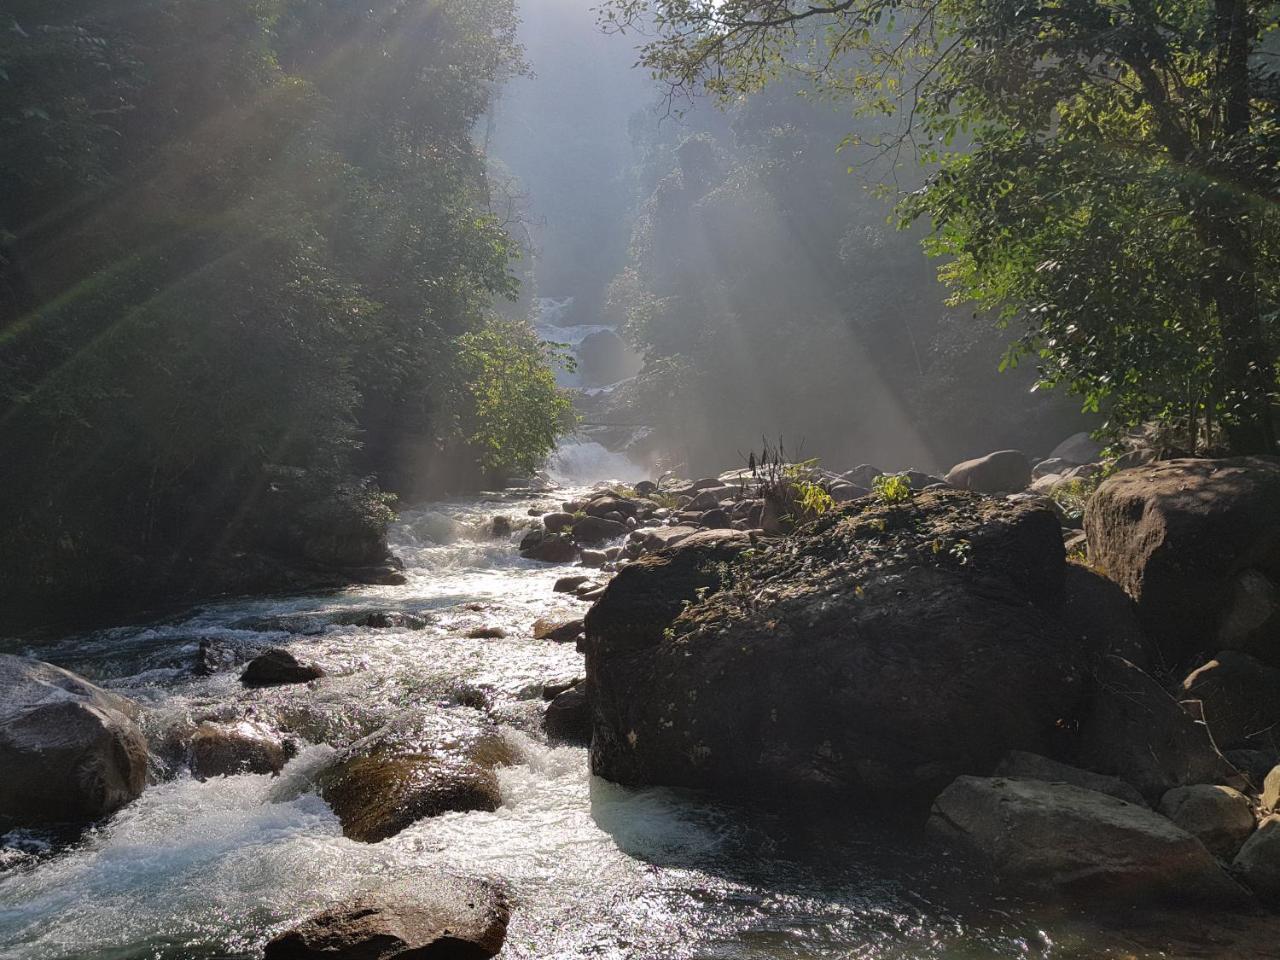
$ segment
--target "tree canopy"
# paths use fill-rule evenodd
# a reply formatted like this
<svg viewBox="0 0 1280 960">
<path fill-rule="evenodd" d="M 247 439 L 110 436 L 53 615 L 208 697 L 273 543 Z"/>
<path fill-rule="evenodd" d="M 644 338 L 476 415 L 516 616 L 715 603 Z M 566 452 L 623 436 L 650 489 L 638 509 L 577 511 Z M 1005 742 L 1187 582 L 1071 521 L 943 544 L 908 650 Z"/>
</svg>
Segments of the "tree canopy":
<svg viewBox="0 0 1280 960">
<path fill-rule="evenodd" d="M 1280 6 L 1249 0 L 763 0 L 612 0 L 601 12 L 607 29 L 654 28 L 642 59 L 668 82 L 672 97 L 702 89 L 728 101 L 787 74 L 798 74 L 823 93 L 893 119 L 898 129 L 868 142 L 880 151 L 910 147 L 935 168 L 923 187 L 904 200 L 903 218 L 929 221 L 931 250 L 948 257 L 942 271 L 960 299 L 973 302 L 1021 328 L 1007 361 L 1035 355 L 1044 383 L 1068 385 L 1120 429 L 1154 417 L 1179 428 L 1189 447 L 1210 448 L 1222 439 L 1237 452 L 1273 452 L 1276 444 L 1271 410 L 1276 392 L 1276 261 L 1280 86 L 1273 64 Z"/>
</svg>

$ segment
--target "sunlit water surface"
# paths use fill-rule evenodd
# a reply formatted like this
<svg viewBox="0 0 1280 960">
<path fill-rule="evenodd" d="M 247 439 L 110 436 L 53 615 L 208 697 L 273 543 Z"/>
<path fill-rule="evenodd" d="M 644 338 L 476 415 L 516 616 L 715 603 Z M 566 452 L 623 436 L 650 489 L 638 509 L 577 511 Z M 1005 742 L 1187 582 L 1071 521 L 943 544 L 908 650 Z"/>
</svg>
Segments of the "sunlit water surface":
<svg viewBox="0 0 1280 960">
<path fill-rule="evenodd" d="M 356 890 L 385 880 L 457 870 L 501 879 L 516 906 L 504 958 L 953 958 L 1098 955 L 1080 918 L 1034 916 L 991 891 L 966 884 L 946 858 L 843 816 L 839 827 L 798 816 L 731 808 L 667 790 L 627 790 L 591 777 L 584 748 L 549 747 L 537 731 L 542 683 L 581 676 L 583 659 L 572 647 L 530 638 L 535 618 L 581 616 L 582 604 L 550 589 L 569 569 L 519 560 L 514 546 L 528 524 L 568 494 L 560 492 L 513 491 L 407 510 L 392 537 L 409 579 L 399 587 L 364 587 L 322 596 L 228 602 L 154 624 L 79 635 L 37 652 L 144 703 L 153 745 L 196 715 L 253 713 L 296 732 L 305 744 L 280 777 L 243 776 L 198 782 L 182 771 L 149 787 L 140 799 L 69 846 L 49 846 L 41 836 L 12 834 L 0 852 L 0 957 L 16 960 L 255 957 L 271 934 Z M 309 790 L 309 776 L 342 744 L 403 711 L 459 710 L 459 691 L 483 692 L 520 758 L 501 772 L 502 805 L 496 812 L 455 814 L 420 822 L 391 839 L 371 846 L 346 839 L 325 803 Z M 235 668 L 201 679 L 188 669 L 202 638 L 242 659 L 273 645 L 323 665 L 328 677 L 314 686 L 244 691 Z M 423 631 L 328 625 L 328 615 L 357 609 L 409 611 L 430 618 Z M 623 466 L 598 449 L 570 449 L 555 463 L 565 483 Z M 492 517 L 502 514 L 518 523 L 509 539 L 490 536 Z M 504 627 L 506 639 L 466 640 L 468 628 Z"/>
</svg>

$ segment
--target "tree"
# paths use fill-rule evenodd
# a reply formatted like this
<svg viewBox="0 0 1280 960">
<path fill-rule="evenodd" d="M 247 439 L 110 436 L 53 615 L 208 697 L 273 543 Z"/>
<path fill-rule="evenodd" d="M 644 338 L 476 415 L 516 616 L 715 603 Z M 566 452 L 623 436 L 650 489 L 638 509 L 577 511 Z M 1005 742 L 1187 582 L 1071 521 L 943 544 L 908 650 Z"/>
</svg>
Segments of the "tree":
<svg viewBox="0 0 1280 960">
<path fill-rule="evenodd" d="M 1280 7 L 1255 0 L 612 0 L 603 13 L 606 29 L 624 29 L 649 19 L 657 35 L 644 49 L 644 62 L 667 79 L 673 96 L 700 88 L 728 100 L 789 71 L 798 71 L 828 95 L 851 98 L 863 109 L 901 118 L 903 129 L 879 143 L 883 150 L 910 144 L 937 167 L 926 185 L 904 203 L 905 218 L 931 221 L 933 251 L 954 258 L 942 269 L 961 296 L 1027 325 L 1009 359 L 1036 352 L 1046 384 L 1064 383 L 1113 416 L 1116 429 L 1152 416 L 1181 420 L 1189 438 L 1209 445 L 1219 425 L 1236 452 L 1274 452 L 1276 439 L 1271 410 L 1276 391 L 1276 275 L 1277 215 L 1274 201 L 1280 181 L 1279 85 L 1265 40 L 1280 23 Z"/>
</svg>

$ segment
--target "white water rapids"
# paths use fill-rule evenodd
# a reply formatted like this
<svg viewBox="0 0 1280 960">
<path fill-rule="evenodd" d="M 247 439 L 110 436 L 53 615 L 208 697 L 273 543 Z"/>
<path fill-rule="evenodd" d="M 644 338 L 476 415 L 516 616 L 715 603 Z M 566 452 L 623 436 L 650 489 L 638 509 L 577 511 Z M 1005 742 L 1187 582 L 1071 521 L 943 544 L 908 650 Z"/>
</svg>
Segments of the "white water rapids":
<svg viewBox="0 0 1280 960">
<path fill-rule="evenodd" d="M 573 647 L 530 638 L 534 618 L 581 616 L 583 605 L 550 589 L 569 569 L 520 560 L 513 546 L 538 512 L 551 509 L 566 495 L 513 491 L 408 510 L 394 530 L 394 549 L 405 561 L 408 583 L 398 587 L 363 587 L 328 595 L 219 603 L 161 623 L 89 633 L 29 652 L 81 672 L 143 703 L 153 744 L 195 714 L 253 715 L 294 731 L 305 744 L 279 778 L 249 775 L 198 782 L 181 768 L 148 787 L 141 798 L 70 845 L 50 853 L 32 836 L 9 835 L 0 858 L 0 956 L 7 960 L 163 960 L 256 957 L 268 937 L 361 887 L 447 868 L 504 880 L 516 904 L 503 958 L 881 958 L 1089 956 L 1089 951 L 1063 953 L 1009 902 L 988 894 L 956 894 L 953 873 L 936 855 L 864 830 L 849 816 L 838 829 L 797 817 L 733 808 L 664 789 L 630 790 L 590 777 L 586 749 L 548 746 L 538 729 L 541 683 L 581 676 L 584 662 Z M 387 841 L 370 845 L 345 839 L 327 805 L 309 789 L 309 775 L 342 743 L 405 710 L 458 710 L 458 689 L 483 690 L 520 758 L 500 774 L 502 805 L 496 812 L 451 814 L 420 822 Z M 190 661 L 203 638 L 243 659 L 276 644 L 324 667 L 328 676 L 312 687 L 242 690 L 234 666 L 205 679 L 190 675 Z M 431 618 L 425 630 L 374 629 L 326 624 L 326 615 L 356 609 L 410 611 Z M 566 482 L 621 466 L 596 450 L 567 450 L 554 468 Z M 489 536 L 491 520 L 500 513 L 518 522 L 509 540 Z M 467 629 L 479 625 L 504 627 L 506 639 L 465 639 Z"/>
</svg>

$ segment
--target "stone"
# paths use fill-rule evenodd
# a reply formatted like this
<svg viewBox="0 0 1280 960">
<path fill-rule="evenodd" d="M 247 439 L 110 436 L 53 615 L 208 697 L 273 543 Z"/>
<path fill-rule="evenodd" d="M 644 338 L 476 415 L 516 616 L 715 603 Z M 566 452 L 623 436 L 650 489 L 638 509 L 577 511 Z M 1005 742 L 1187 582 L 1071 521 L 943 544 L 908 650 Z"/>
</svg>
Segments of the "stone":
<svg viewBox="0 0 1280 960">
<path fill-rule="evenodd" d="M 532 633 L 535 640 L 548 640 L 559 643 L 569 643 L 574 642 L 583 634 L 583 622 L 581 618 L 564 621 L 554 621 L 546 619 L 539 619 L 533 624 Z"/>
<path fill-rule="evenodd" d="M 534 531 L 523 539 L 520 546 L 521 558 L 559 564 L 571 563 L 578 558 L 579 548 L 571 536 L 564 534 L 546 534 L 541 531 Z"/>
<path fill-rule="evenodd" d="M 1273 748 L 1250 748 L 1246 749 L 1223 750 L 1224 756 L 1248 781 L 1254 792 L 1259 792 L 1268 774 L 1275 766 L 1280 765 L 1280 750 Z"/>
<path fill-rule="evenodd" d="M 511 908 L 504 893 L 490 883 L 459 877 L 418 877 L 408 880 L 379 883 L 377 887 L 332 907 L 268 941 L 264 949 L 263 960 L 480 960 L 498 955 L 504 943 Z"/>
<path fill-rule="evenodd" d="M 585 513 L 590 516 L 605 518 L 623 518 L 636 516 L 640 506 L 638 501 L 606 495 L 589 503 L 585 508 Z"/>
<path fill-rule="evenodd" d="M 935 801 L 928 824 L 930 831 L 982 861 L 998 877 L 1018 886 L 1110 902 L 1177 901 L 1208 906 L 1239 906 L 1248 902 L 1247 894 L 1226 874 L 1200 840 L 1147 808 L 1066 783 L 963 776 L 946 788 Z"/>
<path fill-rule="evenodd" d="M 572 528 L 573 539 L 578 543 L 598 544 L 624 536 L 630 531 L 625 523 L 605 518 L 587 515 L 576 519 Z"/>
<path fill-rule="evenodd" d="M 886 473 L 879 468 L 868 464 L 862 464 L 841 475 L 843 479 L 855 485 L 869 490 L 873 488 L 876 479 Z"/>
<path fill-rule="evenodd" d="M 1280 742 L 1275 731 L 1280 722 L 1280 670 L 1262 663 L 1249 655 L 1238 651 L 1223 650 L 1212 660 L 1192 672 L 1182 683 L 1182 696 L 1201 701 L 1204 717 L 1219 748 L 1275 748 Z"/>
<path fill-rule="evenodd" d="M 506 629 L 496 626 L 484 625 L 471 628 L 466 631 L 465 636 L 469 639 L 505 639 L 508 635 Z"/>
<path fill-rule="evenodd" d="M 295 750 L 279 736 L 261 724 L 251 720 L 241 720 L 233 722 L 204 721 L 198 725 L 190 741 L 189 750 L 192 775 L 199 780 L 242 774 L 278 774 L 293 755 Z"/>
<path fill-rule="evenodd" d="M 1091 563 L 1121 585 L 1137 604 L 1138 615 L 1148 635 L 1159 644 L 1165 660 L 1173 666 L 1194 666 L 1228 645 L 1280 666 L 1280 618 L 1269 616 L 1260 622 L 1258 577 L 1266 570 L 1280 570 L 1280 459 L 1260 457 L 1213 460 L 1182 459 L 1159 462 L 1115 474 L 1102 483 L 1087 505 L 1084 522 Z"/>
<path fill-rule="evenodd" d="M 596 569 L 603 567 L 608 560 L 607 555 L 605 551 L 598 550 L 582 549 L 580 556 L 580 563 L 585 567 Z"/>
<path fill-rule="evenodd" d="M 1059 458 L 1048 458 L 1035 464 L 1032 469 L 1032 478 L 1038 480 L 1051 476 L 1057 478 L 1073 466 L 1072 462 Z"/>
<path fill-rule="evenodd" d="M 1118 585 L 1082 564 L 1072 562 L 1066 565 L 1062 611 L 1062 623 L 1093 656 L 1117 655 L 1145 670 L 1155 661 L 1153 646 L 1148 640 L 1138 619 L 1135 604 Z"/>
<path fill-rule="evenodd" d="M 324 676 L 324 672 L 318 665 L 301 663 L 287 650 L 280 648 L 273 648 L 254 658 L 247 665 L 240 678 L 242 683 L 248 687 L 262 687 L 306 683 Z"/>
<path fill-rule="evenodd" d="M 559 593 L 570 593 L 574 592 L 584 584 L 591 582 L 591 577 L 587 575 L 580 575 L 570 575 L 558 578 L 553 587 L 553 591 Z"/>
<path fill-rule="evenodd" d="M 591 739 L 591 707 L 584 684 L 580 683 L 559 694 L 549 703 L 544 718 L 544 726 L 548 736 L 553 739 L 578 744 L 588 744 Z"/>
<path fill-rule="evenodd" d="M 700 514 L 718 508 L 722 500 L 730 499 L 736 493 L 736 488 L 724 486 L 701 490 L 688 504 L 687 509 Z"/>
<path fill-rule="evenodd" d="M 1101 459 L 1104 449 L 1103 444 L 1091 438 L 1087 432 L 1079 432 L 1066 439 L 1051 451 L 1048 459 L 1058 459 L 1074 465 L 1089 464 L 1095 463 Z"/>
<path fill-rule="evenodd" d="M 1031 466 L 1025 455 L 1014 449 L 994 452 L 982 457 L 960 463 L 950 470 L 944 480 L 954 488 L 981 493 L 1009 493 L 1023 491 L 1031 484 Z"/>
<path fill-rule="evenodd" d="M 716 508 L 707 511 L 699 516 L 698 522 L 701 527 L 709 529 L 729 529 L 731 525 L 729 517 L 724 509 Z"/>
<path fill-rule="evenodd" d="M 1234 858 L 1247 838 L 1253 833 L 1256 823 L 1248 798 L 1238 791 L 1226 786 L 1204 784 L 1176 788 L 1166 793 L 1159 803 L 1158 811 L 1186 831 L 1200 840 L 1210 852 L 1222 859 L 1229 861 Z"/>
<path fill-rule="evenodd" d="M 136 722 L 139 710 L 132 701 L 101 688 L 74 673 L 40 661 L 0 653 L 0 825 L 33 826 L 53 824 L 84 824 L 110 815 L 140 795 L 147 781 L 148 744 Z"/>
<path fill-rule="evenodd" d="M 634 489 L 637 495 L 643 497 L 647 497 L 658 492 L 659 488 L 655 482 L 647 480 L 642 480 L 635 484 Z"/>
<path fill-rule="evenodd" d="M 572 527 L 574 520 L 574 515 L 570 513 L 561 512 L 549 513 L 542 517 L 545 530 L 550 533 L 559 533 Z"/>
<path fill-rule="evenodd" d="M 1082 687 L 1084 653 L 1059 621 L 1065 563 L 1058 520 L 1047 510 L 944 489 L 892 506 L 869 501 L 860 510 L 807 525 L 783 549 L 750 551 L 751 536 L 737 531 L 705 531 L 621 570 L 586 618 L 587 677 L 593 702 L 592 768 L 596 774 L 623 784 L 694 787 L 734 796 L 806 796 L 901 809 L 926 804 L 958 774 L 989 771 L 1011 749 L 1044 752 L 1064 719 L 1073 716 Z"/>
<path fill-rule="evenodd" d="M 497 539 L 505 539 L 512 536 L 514 529 L 512 518 L 502 515 L 498 515 L 493 517 L 490 528 L 491 536 Z"/>
<path fill-rule="evenodd" d="M 1131 662 L 1112 654 L 1101 658 L 1095 672 L 1091 701 L 1081 714 L 1078 759 L 1086 768 L 1120 777 L 1133 784 L 1153 806 L 1167 791 L 1180 786 L 1221 783 L 1244 785 L 1239 774 L 1218 751 L 1205 725 L 1194 720 L 1155 680 Z"/>
<path fill-rule="evenodd" d="M 645 532 L 644 547 L 649 550 L 659 550 L 676 545 L 685 539 L 699 532 L 699 528 L 689 525 L 675 525 L 677 526 L 661 527 Z"/>
<path fill-rule="evenodd" d="M 1260 802 L 1263 809 L 1269 812 L 1280 812 L 1280 764 L 1267 774 L 1264 780 L 1260 798 Z"/>
<path fill-rule="evenodd" d="M 1273 814 L 1263 819 L 1258 828 L 1245 842 L 1232 864 L 1233 871 L 1261 899 L 1272 905 L 1280 902 L 1280 815 Z"/>
<path fill-rule="evenodd" d="M 1065 783 L 1111 796 L 1123 801 L 1146 807 L 1147 803 L 1135 787 L 1120 778 L 1103 775 L 1080 769 L 1037 754 L 1020 751 L 1011 751 L 1002 759 L 993 772 L 995 776 Z"/>
<path fill-rule="evenodd" d="M 450 812 L 495 811 L 502 802 L 494 766 L 512 761 L 511 750 L 495 730 L 466 723 L 443 713 L 402 718 L 346 749 L 315 778 L 320 794 L 339 818 L 344 836 L 361 842 L 376 843 L 393 836 L 420 819 Z"/>
</svg>

